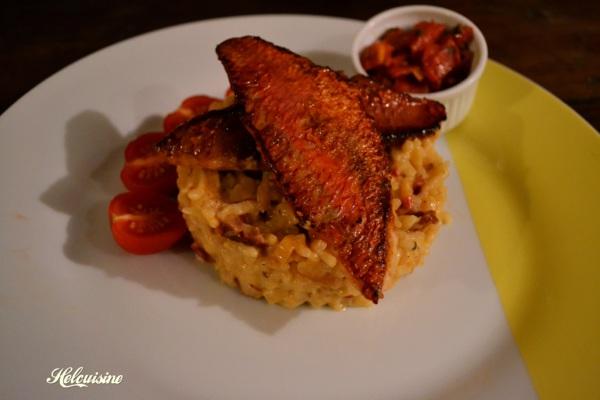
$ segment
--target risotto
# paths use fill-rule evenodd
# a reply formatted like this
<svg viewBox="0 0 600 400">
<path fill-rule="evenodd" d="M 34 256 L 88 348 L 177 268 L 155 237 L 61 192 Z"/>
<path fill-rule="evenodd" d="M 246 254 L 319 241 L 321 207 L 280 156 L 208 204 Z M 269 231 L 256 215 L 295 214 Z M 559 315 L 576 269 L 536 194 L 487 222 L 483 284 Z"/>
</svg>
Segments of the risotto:
<svg viewBox="0 0 600 400">
<path fill-rule="evenodd" d="M 271 172 L 214 171 L 197 167 L 178 165 L 179 205 L 194 240 L 193 248 L 200 259 L 213 264 L 222 281 L 232 287 L 237 287 L 243 294 L 256 298 L 263 298 L 270 303 L 292 308 L 306 303 L 314 307 L 328 306 L 338 310 L 350 306 L 365 306 L 373 304 L 363 296 L 344 266 L 337 260 L 336 255 L 323 240 L 311 238 L 310 228 L 302 225 L 289 204 L 278 190 Z M 447 219 L 444 207 L 446 192 L 444 181 L 447 175 L 447 165 L 434 149 L 435 135 L 423 138 L 411 138 L 391 151 L 392 168 L 391 191 L 392 226 L 389 241 L 391 252 L 383 290 L 391 288 L 397 280 L 421 264 L 439 228 Z"/>
</svg>

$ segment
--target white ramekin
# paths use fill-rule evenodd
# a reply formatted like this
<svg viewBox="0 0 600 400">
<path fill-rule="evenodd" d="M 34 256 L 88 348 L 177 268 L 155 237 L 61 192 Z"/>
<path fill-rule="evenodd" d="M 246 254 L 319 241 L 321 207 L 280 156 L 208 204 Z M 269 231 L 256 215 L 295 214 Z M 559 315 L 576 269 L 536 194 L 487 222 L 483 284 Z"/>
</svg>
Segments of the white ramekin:
<svg viewBox="0 0 600 400">
<path fill-rule="evenodd" d="M 355 69 L 362 74 L 367 74 L 360 62 L 360 51 L 378 39 L 387 29 L 395 27 L 408 28 L 423 20 L 439 22 L 451 26 L 461 24 L 473 27 L 474 37 L 470 47 L 474 54 L 473 63 L 469 76 L 464 80 L 456 85 L 444 90 L 423 94 L 411 94 L 416 97 L 425 97 L 439 101 L 446 107 L 447 117 L 441 128 L 442 132 L 449 131 L 463 121 L 467 115 L 472 105 L 479 80 L 483 72 L 488 56 L 487 44 L 483 35 L 476 25 L 465 17 L 451 10 L 435 6 L 421 5 L 413 5 L 393 8 L 380 13 L 369 19 L 354 39 L 352 50 L 352 58 Z"/>
</svg>

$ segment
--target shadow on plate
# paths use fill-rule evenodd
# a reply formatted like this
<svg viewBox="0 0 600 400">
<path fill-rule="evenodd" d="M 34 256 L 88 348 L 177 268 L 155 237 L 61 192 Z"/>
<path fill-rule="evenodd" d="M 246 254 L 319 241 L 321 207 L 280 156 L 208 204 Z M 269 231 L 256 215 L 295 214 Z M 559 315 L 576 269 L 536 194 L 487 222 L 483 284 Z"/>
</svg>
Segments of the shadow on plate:
<svg viewBox="0 0 600 400">
<path fill-rule="evenodd" d="M 151 256 L 133 256 L 120 249 L 113 241 L 108 222 L 107 206 L 114 195 L 125 190 L 120 181 L 119 174 L 124 162 L 123 153 L 128 142 L 140 133 L 161 130 L 162 117 L 156 116 L 148 117 L 133 131 L 123 137 L 105 115 L 95 111 L 85 111 L 71 118 L 67 123 L 65 136 L 67 175 L 50 186 L 40 198 L 43 203 L 54 209 L 71 216 L 67 228 L 67 239 L 63 249 L 65 256 L 77 264 L 97 268 L 109 276 L 128 280 L 153 290 L 160 290 L 176 297 L 195 300 L 202 307 L 217 306 L 253 328 L 267 334 L 273 334 L 283 327 L 301 311 L 290 311 L 248 298 L 221 284 L 210 266 L 200 264 L 186 245 L 182 245 L 170 251 Z"/>
</svg>

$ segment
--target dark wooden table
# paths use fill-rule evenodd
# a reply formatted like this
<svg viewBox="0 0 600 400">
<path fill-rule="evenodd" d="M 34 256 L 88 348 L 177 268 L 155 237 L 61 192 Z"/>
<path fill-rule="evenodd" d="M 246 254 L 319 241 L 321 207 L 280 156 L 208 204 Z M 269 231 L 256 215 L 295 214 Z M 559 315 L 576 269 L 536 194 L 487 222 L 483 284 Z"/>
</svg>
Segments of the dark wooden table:
<svg viewBox="0 0 600 400">
<path fill-rule="evenodd" d="M 83 0 L 73 1 L 36 2 L 21 0 L 0 4 L 1 38 L 0 111 L 4 111 L 21 96 L 45 78 L 67 65 L 88 54 L 111 44 L 138 34 L 179 23 L 224 16 L 263 13 L 300 13 L 339 16 L 364 20 L 381 11 L 398 5 L 403 2 L 363 0 L 359 2 L 305 1 L 290 4 L 280 1 L 250 1 L 230 0 L 205 2 L 201 1 L 131 0 L 108 2 Z M 599 131 L 600 124 L 600 1 L 579 2 L 562 0 L 548 2 L 527 0 L 485 1 L 454 0 L 429 2 L 456 10 L 474 21 L 483 31 L 487 39 L 491 57 L 520 72 L 546 88 L 575 109 Z"/>
</svg>

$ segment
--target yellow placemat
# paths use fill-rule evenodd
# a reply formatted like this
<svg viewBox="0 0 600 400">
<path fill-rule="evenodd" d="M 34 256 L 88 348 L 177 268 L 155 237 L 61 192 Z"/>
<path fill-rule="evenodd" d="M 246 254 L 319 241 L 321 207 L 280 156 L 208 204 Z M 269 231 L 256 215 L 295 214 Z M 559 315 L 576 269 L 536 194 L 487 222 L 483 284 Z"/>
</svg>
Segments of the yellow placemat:
<svg viewBox="0 0 600 400">
<path fill-rule="evenodd" d="M 512 331 L 525 362 L 535 388 L 541 399 L 600 399 L 600 135 L 573 111 L 539 86 L 497 63 L 490 61 L 482 78 L 473 109 L 465 122 L 446 136 L 458 169 L 481 243 Z"/>
</svg>

